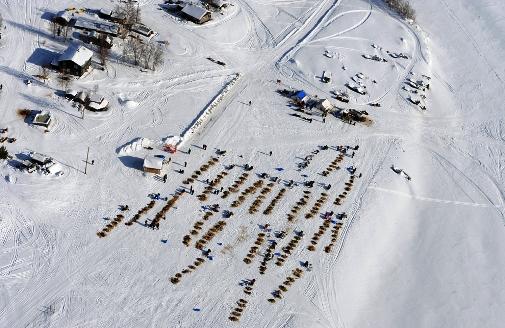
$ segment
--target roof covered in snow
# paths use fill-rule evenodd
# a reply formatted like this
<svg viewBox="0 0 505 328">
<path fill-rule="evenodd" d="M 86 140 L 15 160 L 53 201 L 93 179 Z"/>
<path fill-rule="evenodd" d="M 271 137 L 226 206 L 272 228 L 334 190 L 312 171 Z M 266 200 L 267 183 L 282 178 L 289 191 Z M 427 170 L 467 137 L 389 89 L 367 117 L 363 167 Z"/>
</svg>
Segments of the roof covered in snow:
<svg viewBox="0 0 505 328">
<path fill-rule="evenodd" d="M 332 109 L 333 107 L 332 103 L 327 99 L 325 99 L 321 101 L 321 107 L 327 110 Z"/>
<path fill-rule="evenodd" d="M 73 16 L 71 12 L 63 10 L 63 11 L 58 12 L 55 16 L 56 18 L 60 18 L 68 22 L 72 19 Z"/>
<path fill-rule="evenodd" d="M 112 14 L 112 10 L 103 8 L 102 7 L 99 11 L 102 15 L 109 16 L 113 15 Z"/>
<path fill-rule="evenodd" d="M 163 158 L 156 157 L 152 155 L 149 155 L 145 157 L 143 167 L 145 168 L 149 168 L 154 169 L 161 170 L 163 165 Z"/>
<path fill-rule="evenodd" d="M 80 66 L 83 66 L 91 59 L 93 55 L 92 51 L 82 46 L 78 45 L 72 44 L 62 53 L 58 59 L 58 62 L 65 61 L 71 61 L 75 63 Z"/>
<path fill-rule="evenodd" d="M 89 102 L 88 107 L 97 110 L 103 109 L 107 107 L 109 103 L 107 99 L 103 98 L 105 97 L 99 94 L 92 94 L 89 98 Z"/>
<path fill-rule="evenodd" d="M 182 9 L 182 13 L 186 14 L 199 20 L 203 18 L 208 11 L 204 8 L 194 5 L 190 4 L 186 4 L 186 6 Z"/>
<path fill-rule="evenodd" d="M 74 27 L 78 29 L 82 29 L 91 31 L 95 31 L 102 32 L 108 34 L 117 35 L 119 32 L 119 26 L 113 23 L 108 22 L 99 20 L 95 20 L 84 17 L 78 17 L 74 23 Z"/>
<path fill-rule="evenodd" d="M 225 5 L 227 3 L 223 0 L 208 0 L 208 4 L 209 3 L 217 7 L 221 7 Z"/>
<path fill-rule="evenodd" d="M 138 33 L 145 36 L 150 36 L 155 34 L 155 32 L 144 24 L 134 24 L 131 29 L 131 31 Z"/>
<path fill-rule="evenodd" d="M 49 162 L 52 161 L 52 158 L 48 156 L 36 152 L 32 152 L 31 154 L 30 152 L 30 159 L 33 161 L 44 164 Z"/>
<path fill-rule="evenodd" d="M 33 120 L 35 124 L 48 124 L 51 120 L 51 114 L 47 111 L 43 111 L 43 112 L 36 114 Z"/>
</svg>

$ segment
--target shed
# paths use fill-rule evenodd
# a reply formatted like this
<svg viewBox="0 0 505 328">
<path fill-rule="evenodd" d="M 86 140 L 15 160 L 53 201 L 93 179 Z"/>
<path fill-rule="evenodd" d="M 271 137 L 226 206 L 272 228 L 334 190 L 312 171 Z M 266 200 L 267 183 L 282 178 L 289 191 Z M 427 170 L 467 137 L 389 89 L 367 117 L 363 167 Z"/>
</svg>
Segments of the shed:
<svg viewBox="0 0 505 328">
<path fill-rule="evenodd" d="M 190 4 L 186 4 L 182 10 L 181 11 L 182 15 L 186 17 L 188 20 L 193 21 L 193 22 L 198 24 L 202 24 L 210 20 L 211 18 L 211 13 L 207 10 L 204 8 Z"/>
<path fill-rule="evenodd" d="M 55 15 L 52 20 L 55 23 L 62 26 L 66 26 L 69 25 L 70 22 L 73 17 L 73 15 L 69 12 L 64 10 L 62 11 L 61 11 L 56 14 Z"/>
<path fill-rule="evenodd" d="M 130 35 L 137 38 L 151 40 L 156 34 L 157 33 L 145 25 L 136 23 L 132 26 L 130 30 Z"/>
<path fill-rule="evenodd" d="M 42 154 L 36 152 L 32 152 L 29 154 L 30 158 L 29 159 L 32 163 L 43 166 L 52 163 L 52 158 Z"/>
<path fill-rule="evenodd" d="M 294 96 L 293 97 L 294 100 L 300 102 L 306 102 L 309 98 L 305 91 L 303 90 L 299 90 L 301 91 L 296 92 Z"/>
<path fill-rule="evenodd" d="M 37 168 L 35 164 L 32 162 L 28 160 L 22 160 L 21 162 L 20 160 L 20 165 L 22 169 L 23 169 L 29 173 L 33 173 L 36 169 Z"/>
<path fill-rule="evenodd" d="M 112 23 L 103 21 L 95 20 L 83 17 L 79 17 L 73 22 L 73 27 L 76 29 L 89 31 L 93 31 L 106 34 L 113 36 L 118 36 L 119 32 L 119 25 Z"/>
<path fill-rule="evenodd" d="M 322 111 L 326 111 L 327 112 L 332 110 L 333 108 L 333 106 L 331 102 L 327 99 L 322 99 L 319 105 L 319 107 Z"/>
<path fill-rule="evenodd" d="M 74 100 L 78 94 L 79 92 L 77 90 L 71 89 L 69 89 L 65 91 L 65 97 L 70 100 Z"/>
<path fill-rule="evenodd" d="M 88 101 L 89 97 L 89 95 L 84 91 L 79 91 L 74 99 L 74 101 L 76 101 L 82 104 L 84 104 Z"/>
<path fill-rule="evenodd" d="M 147 173 L 161 174 L 161 171 L 163 167 L 163 158 L 158 157 L 151 155 L 149 155 L 144 158 L 143 169 L 143 171 Z"/>
<path fill-rule="evenodd" d="M 223 0 L 206 0 L 207 3 L 212 6 L 218 9 L 221 9 L 227 6 L 227 3 Z"/>
<path fill-rule="evenodd" d="M 104 98 L 104 96 L 97 94 L 93 94 L 89 97 L 89 101 L 87 105 L 88 109 L 94 111 L 106 111 L 108 108 L 109 103 L 107 99 Z"/>
<path fill-rule="evenodd" d="M 112 36 L 104 34 L 103 35 L 95 31 L 84 31 L 79 34 L 79 39 L 80 39 L 85 43 L 89 43 L 100 46 L 103 46 L 110 49 L 113 45 L 113 40 Z"/>
<path fill-rule="evenodd" d="M 47 111 L 42 111 L 34 116 L 32 123 L 35 125 L 43 126 L 44 127 L 48 128 L 52 120 L 51 114 Z"/>
<path fill-rule="evenodd" d="M 90 66 L 93 53 L 92 51 L 82 46 L 78 45 L 72 44 L 65 50 L 53 64 L 58 67 L 61 71 L 74 75 L 81 76 L 87 71 Z"/>
<path fill-rule="evenodd" d="M 97 13 L 100 18 L 105 19 L 110 19 L 113 13 L 113 11 L 109 9 L 101 8 Z"/>
<path fill-rule="evenodd" d="M 110 17 L 110 20 L 113 22 L 122 24 L 123 23 L 126 21 L 126 14 L 124 13 L 113 11 Z"/>
</svg>

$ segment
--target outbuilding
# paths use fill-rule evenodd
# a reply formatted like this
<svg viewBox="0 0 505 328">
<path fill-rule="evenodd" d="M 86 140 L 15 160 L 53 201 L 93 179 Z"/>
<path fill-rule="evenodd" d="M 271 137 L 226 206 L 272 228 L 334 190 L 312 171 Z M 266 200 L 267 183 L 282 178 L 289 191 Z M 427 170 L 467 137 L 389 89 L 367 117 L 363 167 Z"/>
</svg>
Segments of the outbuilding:
<svg viewBox="0 0 505 328">
<path fill-rule="evenodd" d="M 83 30 L 91 32 L 92 31 L 99 33 L 110 35 L 115 37 L 119 35 L 119 25 L 109 22 L 95 20 L 84 17 L 79 17 L 73 21 L 73 27 L 76 29 Z"/>
<path fill-rule="evenodd" d="M 53 65 L 57 66 L 62 72 L 78 76 L 82 76 L 89 68 L 91 64 L 91 60 L 93 55 L 92 51 L 82 46 L 78 45 L 72 44 L 54 61 L 53 60 Z"/>
<path fill-rule="evenodd" d="M 53 22 L 61 26 L 65 26 L 69 25 L 72 18 L 73 18 L 72 14 L 68 11 L 63 10 L 54 15 L 54 16 L 52 19 Z"/>
<path fill-rule="evenodd" d="M 102 8 L 97 11 L 98 16 L 103 19 L 110 19 L 113 13 L 113 11 L 109 9 Z"/>
<path fill-rule="evenodd" d="M 31 152 L 29 155 L 29 160 L 33 163 L 40 166 L 44 167 L 49 165 L 53 163 L 53 159 L 51 157 L 35 152 Z"/>
<path fill-rule="evenodd" d="M 163 166 L 163 158 L 154 156 L 155 155 L 149 155 L 144 158 L 143 169 L 143 171 L 147 173 L 161 174 L 161 173 Z"/>
<path fill-rule="evenodd" d="M 103 96 L 99 94 L 93 94 L 89 97 L 89 101 L 87 105 L 87 108 L 92 111 L 106 111 L 108 108 L 109 103 L 107 99 Z"/>
<path fill-rule="evenodd" d="M 121 13 L 108 9 L 101 8 L 97 13 L 100 18 L 113 22 L 118 23 L 124 23 L 126 19 L 126 15 L 123 13 Z"/>
<path fill-rule="evenodd" d="M 223 0 L 206 0 L 207 3 L 211 6 L 218 9 L 221 9 L 227 6 L 228 4 Z"/>
<path fill-rule="evenodd" d="M 93 44 L 99 46 L 103 46 L 109 49 L 112 48 L 113 44 L 113 40 L 112 36 L 104 34 L 101 34 L 95 31 L 82 31 L 79 35 L 79 39 L 81 39 L 84 43 L 88 43 Z"/>
<path fill-rule="evenodd" d="M 51 114 L 47 111 L 43 111 L 41 112 L 36 114 L 33 119 L 32 123 L 35 125 L 44 126 L 42 127 L 48 128 L 52 120 Z"/>
<path fill-rule="evenodd" d="M 77 96 L 79 92 L 77 90 L 71 89 L 69 89 L 65 91 L 65 98 L 67 98 L 69 100 L 74 100 Z"/>
<path fill-rule="evenodd" d="M 331 102 L 327 99 L 322 99 L 319 105 L 319 107 L 322 111 L 327 112 L 331 111 L 333 108 L 333 106 Z"/>
<path fill-rule="evenodd" d="M 73 100 L 77 102 L 82 104 L 86 104 L 88 102 L 89 96 L 87 92 L 83 91 L 79 91 Z"/>
<path fill-rule="evenodd" d="M 209 11 L 204 8 L 190 4 L 186 4 L 182 10 L 181 9 L 181 14 L 191 21 L 198 24 L 202 24 L 210 20 L 211 20 L 211 15 L 210 11 Z"/>
<path fill-rule="evenodd" d="M 133 24 L 133 25 L 130 30 L 130 35 L 138 39 L 150 41 L 156 34 L 157 33 L 145 25 L 137 23 L 138 24 Z"/>
</svg>

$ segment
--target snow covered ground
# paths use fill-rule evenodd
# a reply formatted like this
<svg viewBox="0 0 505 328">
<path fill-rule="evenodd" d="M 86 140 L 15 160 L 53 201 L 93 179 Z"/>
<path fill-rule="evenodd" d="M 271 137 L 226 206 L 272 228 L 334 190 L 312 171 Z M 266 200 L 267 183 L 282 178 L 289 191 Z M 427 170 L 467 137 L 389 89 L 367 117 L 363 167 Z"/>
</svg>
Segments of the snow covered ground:
<svg viewBox="0 0 505 328">
<path fill-rule="evenodd" d="M 144 23 L 159 33 L 154 40 L 167 41 L 164 65 L 152 73 L 117 62 L 121 51 L 117 46 L 105 72 L 96 69 L 72 83 L 72 88 L 99 92 L 108 98 L 112 107 L 105 113 L 82 113 L 58 94 L 62 87 L 53 71 L 47 83 L 38 82 L 38 58 L 65 50 L 66 43 L 52 37 L 46 15 L 68 7 L 87 8 L 114 7 L 114 1 L 1 0 L 0 10 L 6 26 L 0 41 L 0 125 L 15 142 L 4 144 L 17 161 L 29 150 L 52 156 L 62 168 L 63 175 L 28 174 L 13 167 L 13 160 L 0 163 L 0 327 L 476 327 L 501 327 L 505 319 L 505 175 L 505 130 L 503 114 L 505 5 L 499 0 L 411 0 L 417 12 L 417 24 L 409 24 L 387 10 L 381 1 L 349 0 L 237 0 L 221 15 L 202 27 L 182 21 L 159 8 L 160 1 L 139 0 Z M 315 109 L 310 123 L 294 116 L 293 105 L 276 91 L 284 88 L 303 89 L 340 107 L 368 111 L 372 123 L 351 125 L 331 115 L 323 119 Z M 206 122 L 173 156 L 159 149 L 121 152 L 120 148 L 141 137 L 156 141 L 185 133 L 214 99 L 221 99 Z M 149 223 L 178 189 L 190 187 L 185 181 L 220 149 L 228 152 L 192 182 L 195 194 L 184 193 L 155 231 L 143 224 Z M 210 193 L 203 202 L 196 198 L 219 173 L 228 171 L 217 187 L 226 190 L 244 173 L 245 163 L 254 166 L 245 182 L 226 198 Z M 50 111 L 54 121 L 48 132 L 26 124 L 16 111 L 24 108 Z M 142 172 L 142 159 L 148 154 L 172 157 L 165 169 L 167 181 Z M 424 111 L 407 99 L 414 96 L 404 81 L 424 79 L 422 75 L 430 76 Z M 359 72 L 368 92 L 364 96 L 349 90 L 350 101 L 347 105 L 332 98 L 332 91 L 343 89 Z M 196 266 L 195 258 L 206 258 L 194 243 L 219 221 L 227 223 L 206 245 L 213 257 Z M 311 239 L 323 223 L 322 212 L 347 213 L 342 221 L 335 219 L 311 251 Z M 334 148 L 339 145 L 360 146 L 342 158 L 339 170 L 320 175 L 339 154 Z M 243 261 L 265 224 L 271 228 L 250 265 Z M 162 199 L 133 225 L 123 225 L 150 201 L 150 193 L 160 193 Z M 235 208 L 232 204 L 246 188 L 261 180 L 264 184 Z M 333 204 L 350 179 L 350 166 L 357 167 L 354 181 L 340 205 Z M 270 240 L 278 242 L 262 275 L 259 268 Z M 96 235 L 120 213 L 126 217 L 102 239 Z M 292 222 L 286 218 L 306 190 L 311 192 Z M 240 298 L 247 301 L 237 322 L 228 320 Z M 330 253 L 325 252 L 336 222 L 343 223 Z M 270 181 L 256 175 L 265 172 L 282 180 L 258 195 Z M 311 219 L 304 217 L 324 192 L 328 195 Z M 281 250 L 303 229 L 304 235 L 288 254 Z M 262 213 L 283 187 L 285 191 L 269 215 Z M 204 220 L 205 207 L 217 203 L 221 211 Z M 245 279 L 256 279 L 249 296 L 240 284 Z M 291 284 L 282 283 L 298 268 L 304 273 Z M 170 279 L 190 265 L 194 266 L 174 285 Z M 280 300 L 271 295 L 282 284 L 288 288 Z M 192 229 L 198 234 L 186 247 L 182 240 Z M 299 171 L 297 165 L 308 155 L 314 155 L 307 167 Z M 321 83 L 322 71 L 331 72 L 331 82 Z M 362 56 L 376 55 L 388 61 L 379 63 Z M 93 164 L 84 172 L 87 148 Z M 256 213 L 249 211 L 255 199 L 261 202 Z M 300 265 L 303 260 L 312 263 L 311 272 Z M 276 238 L 274 231 L 286 231 L 286 238 Z M 241 77 L 227 90 L 226 86 L 239 73 Z M 290 179 L 300 184 L 291 188 L 284 185 Z M 225 67 L 208 60 L 207 56 L 226 63 Z M 231 218 L 223 218 L 223 210 L 233 210 Z M 316 181 L 312 188 L 302 186 L 304 181 Z M 126 203 L 130 210 L 122 213 L 118 207 Z M 408 58 L 395 58 L 389 53 L 402 53 Z M 394 172 L 401 168 L 412 180 Z M 276 265 L 283 254 L 287 256 L 283 265 Z M 202 230 L 194 229 L 195 222 L 202 221 Z M 368 105 L 380 101 L 381 108 Z M 23 80 L 34 79 L 29 87 Z"/>
</svg>

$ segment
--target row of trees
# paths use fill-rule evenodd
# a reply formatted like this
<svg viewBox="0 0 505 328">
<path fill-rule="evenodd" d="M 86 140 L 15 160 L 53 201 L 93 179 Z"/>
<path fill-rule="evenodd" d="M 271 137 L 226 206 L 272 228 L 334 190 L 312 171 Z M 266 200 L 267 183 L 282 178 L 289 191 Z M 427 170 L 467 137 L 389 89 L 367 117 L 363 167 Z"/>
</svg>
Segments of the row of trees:
<svg viewBox="0 0 505 328">
<path fill-rule="evenodd" d="M 62 36 L 64 39 L 66 41 L 69 35 L 70 30 L 71 30 L 69 26 L 67 25 L 60 25 L 54 21 L 51 21 L 50 24 L 50 30 L 54 38 Z"/>
<path fill-rule="evenodd" d="M 128 61 L 133 65 L 140 66 L 146 69 L 150 69 L 154 70 L 163 64 L 163 56 L 164 50 L 162 44 L 145 43 L 140 40 L 136 38 L 128 38 L 124 45 L 123 50 L 123 58 Z"/>
<path fill-rule="evenodd" d="M 386 4 L 393 10 L 395 11 L 401 16 L 406 19 L 416 20 L 415 19 L 415 11 L 407 0 L 385 0 Z"/>
<path fill-rule="evenodd" d="M 114 13 L 119 16 L 121 16 L 124 18 L 119 22 L 123 29 L 122 29 L 126 34 L 134 24 L 141 23 L 141 13 L 140 8 L 137 1 L 133 0 L 126 0 L 120 4 L 116 5 L 114 9 Z"/>
</svg>

